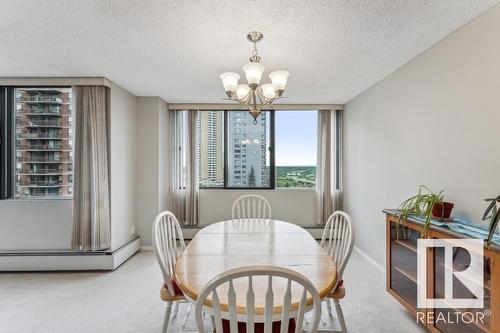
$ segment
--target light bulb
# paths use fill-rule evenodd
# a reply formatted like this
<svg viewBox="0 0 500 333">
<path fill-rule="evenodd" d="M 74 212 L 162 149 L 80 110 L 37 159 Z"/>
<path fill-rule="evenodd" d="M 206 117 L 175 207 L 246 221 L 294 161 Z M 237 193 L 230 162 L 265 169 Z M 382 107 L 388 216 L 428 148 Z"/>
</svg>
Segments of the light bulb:
<svg viewBox="0 0 500 333">
<path fill-rule="evenodd" d="M 246 84 L 238 84 L 236 88 L 236 95 L 239 100 L 244 100 L 248 95 L 250 91 L 250 87 Z"/>
<path fill-rule="evenodd" d="M 261 86 L 262 92 L 265 98 L 270 99 L 274 99 L 276 95 L 274 86 L 270 83 L 266 83 L 268 84 L 264 84 Z"/>
<path fill-rule="evenodd" d="M 220 75 L 220 79 L 222 80 L 223 85 L 226 92 L 230 92 L 234 93 L 238 84 L 238 80 L 240 79 L 240 75 L 236 73 L 232 72 L 225 72 Z"/>
<path fill-rule="evenodd" d="M 269 76 L 276 91 L 281 91 L 285 90 L 286 83 L 289 76 L 289 72 L 284 70 L 277 70 L 279 71 L 274 71 L 269 74 Z"/>
<path fill-rule="evenodd" d="M 252 62 L 245 64 L 242 68 L 242 69 L 245 73 L 245 74 L 248 84 L 259 84 L 260 81 L 263 73 L 265 69 L 265 66 L 259 63 L 253 62 Z"/>
</svg>

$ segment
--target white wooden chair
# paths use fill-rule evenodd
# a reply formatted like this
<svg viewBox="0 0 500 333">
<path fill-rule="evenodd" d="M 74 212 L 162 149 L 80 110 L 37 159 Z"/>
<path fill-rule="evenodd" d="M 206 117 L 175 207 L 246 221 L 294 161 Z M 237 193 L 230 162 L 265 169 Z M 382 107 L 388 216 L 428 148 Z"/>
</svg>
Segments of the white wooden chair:
<svg viewBox="0 0 500 333">
<path fill-rule="evenodd" d="M 333 301 L 342 332 L 347 332 L 346 326 L 341 306 L 339 300 L 345 297 L 345 287 L 342 278 L 344 270 L 351 255 L 354 243 L 354 231 L 350 217 L 347 213 L 340 211 L 335 211 L 329 218 L 325 226 L 320 245 L 328 250 L 329 254 L 332 258 L 337 267 L 337 284 L 327 296 L 326 300 L 328 310 L 331 317 L 332 311 L 330 300 L 331 298 Z"/>
<path fill-rule="evenodd" d="M 173 278 L 175 265 L 177 259 L 185 249 L 185 244 L 181 228 L 174 214 L 168 211 L 165 211 L 158 214 L 154 221 L 152 231 L 152 236 L 154 252 L 162 272 L 164 284 L 161 286 L 160 295 L 161 299 L 167 303 L 162 328 L 163 333 L 167 332 L 173 303 L 175 302 L 174 318 L 177 315 L 179 302 L 188 302 Z M 189 303 L 188 313 L 182 326 L 184 330 L 191 307 L 191 303 Z M 179 238 L 179 244 L 176 242 Z"/>
<path fill-rule="evenodd" d="M 254 194 L 248 194 L 240 197 L 235 201 L 232 207 L 232 221 L 244 219 L 254 221 L 261 221 L 270 220 L 272 212 L 271 210 L 271 206 L 267 199 L 262 196 Z"/>
<path fill-rule="evenodd" d="M 213 318 L 212 322 L 217 333 L 223 332 L 222 319 L 228 320 L 231 333 L 238 332 L 238 322 L 246 324 L 246 332 L 254 333 L 254 323 L 263 323 L 265 333 L 272 333 L 272 322 L 281 321 L 281 332 L 288 332 L 290 318 L 294 318 L 296 324 L 295 333 L 303 332 L 304 314 L 312 309 L 313 313 L 313 318 L 307 332 L 316 332 L 321 315 L 321 300 L 317 291 L 310 281 L 300 274 L 289 269 L 275 266 L 249 266 L 230 270 L 218 275 L 203 287 L 197 300 L 195 314 L 198 331 L 204 333 L 208 331 L 204 324 L 203 312 L 207 312 Z M 274 295 L 275 289 L 273 285 L 278 283 L 277 279 L 282 279 L 282 286 L 286 286 L 282 302 L 275 308 Z M 265 297 L 264 309 L 260 308 L 257 312 L 255 305 L 255 290 Z M 237 300 L 245 299 L 245 297 L 237 295 L 237 291 L 241 291 L 241 285 L 245 285 L 246 304 L 237 304 Z M 295 290 L 295 295 L 300 295 L 300 302 L 292 303 L 292 290 Z M 227 308 L 221 306 L 220 299 L 227 300 Z M 312 297 L 312 304 L 307 304 L 307 293 Z M 267 285 L 267 291 L 263 294 L 265 285 Z M 242 311 L 241 307 L 247 309 Z M 239 286 L 234 289 L 234 285 Z M 227 294 L 223 293 L 227 289 Z"/>
</svg>

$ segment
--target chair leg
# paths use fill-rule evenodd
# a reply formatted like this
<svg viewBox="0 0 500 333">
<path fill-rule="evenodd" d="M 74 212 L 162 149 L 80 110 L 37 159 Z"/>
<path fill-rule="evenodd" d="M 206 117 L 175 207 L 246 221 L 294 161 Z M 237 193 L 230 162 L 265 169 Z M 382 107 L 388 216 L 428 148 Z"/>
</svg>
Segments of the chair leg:
<svg viewBox="0 0 500 333">
<path fill-rule="evenodd" d="M 347 330 L 343 314 L 343 312 L 338 299 L 333 299 L 336 312 L 340 325 L 342 332 L 347 333 Z"/>
<path fill-rule="evenodd" d="M 212 325 L 212 332 L 216 332 L 216 325 L 214 316 L 210 316 Z"/>
<path fill-rule="evenodd" d="M 190 301 L 189 303 L 186 315 L 184 319 L 183 325 L 182 326 L 182 330 L 185 330 L 186 325 L 192 308 L 192 304 Z"/>
<path fill-rule="evenodd" d="M 173 305 L 173 318 L 176 318 L 178 314 L 179 310 L 179 302 L 175 302 Z"/>
<path fill-rule="evenodd" d="M 173 302 L 167 302 L 166 310 L 165 311 L 164 318 L 162 326 L 162 333 L 166 333 L 168 330 L 168 326 L 170 318 L 171 313 L 172 305 Z"/>
<path fill-rule="evenodd" d="M 330 317 L 333 317 L 332 311 L 331 300 L 330 298 L 326 298 L 326 302 L 327 306 L 328 314 Z"/>
</svg>

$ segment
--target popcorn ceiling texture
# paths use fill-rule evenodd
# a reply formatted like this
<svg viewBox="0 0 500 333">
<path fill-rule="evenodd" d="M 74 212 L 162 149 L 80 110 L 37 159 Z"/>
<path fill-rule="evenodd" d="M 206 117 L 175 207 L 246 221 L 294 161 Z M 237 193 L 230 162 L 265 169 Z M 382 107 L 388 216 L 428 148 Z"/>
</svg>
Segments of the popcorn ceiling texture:
<svg viewBox="0 0 500 333">
<path fill-rule="evenodd" d="M 265 81 L 270 70 L 287 68 L 291 73 L 285 103 L 345 103 L 498 2 L 498 0 L 418 0 L 411 1 L 363 0 L 308 1 L 300 0 L 275 1 L 209 0 L 198 1 L 66 0 L 42 0 L 34 1 L 0 0 L 0 76 L 105 76 L 137 96 L 160 96 L 168 102 L 220 102 L 224 94 L 218 75 L 224 71 L 240 71 L 251 52 L 251 46 L 246 40 L 246 32 L 257 29 L 264 33 L 264 40 L 258 45 L 266 67 Z"/>
</svg>

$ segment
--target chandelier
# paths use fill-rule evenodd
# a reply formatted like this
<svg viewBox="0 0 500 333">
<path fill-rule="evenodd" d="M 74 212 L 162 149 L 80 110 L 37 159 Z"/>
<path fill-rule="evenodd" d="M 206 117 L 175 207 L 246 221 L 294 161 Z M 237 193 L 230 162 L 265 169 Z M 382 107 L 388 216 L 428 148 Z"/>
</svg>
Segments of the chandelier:
<svg viewBox="0 0 500 333">
<path fill-rule="evenodd" d="M 261 57 L 259 56 L 256 44 L 263 39 L 263 33 L 256 31 L 248 33 L 247 38 L 253 45 L 253 51 L 251 57 L 249 58 L 250 62 L 244 65 L 242 69 L 245 74 L 247 84 L 237 84 L 241 76 L 234 72 L 225 72 L 220 75 L 228 99 L 234 101 L 238 102 L 243 106 L 249 109 L 251 115 L 256 123 L 261 111 L 272 104 L 274 100 L 281 98 L 285 89 L 289 73 L 288 71 L 282 70 L 273 71 L 269 75 L 270 83 L 260 84 L 265 67 L 260 61 Z"/>
</svg>

